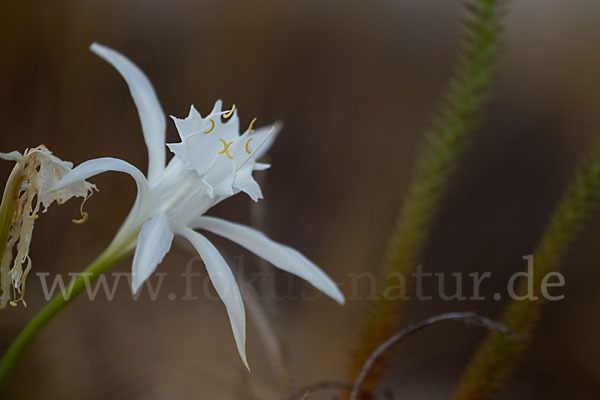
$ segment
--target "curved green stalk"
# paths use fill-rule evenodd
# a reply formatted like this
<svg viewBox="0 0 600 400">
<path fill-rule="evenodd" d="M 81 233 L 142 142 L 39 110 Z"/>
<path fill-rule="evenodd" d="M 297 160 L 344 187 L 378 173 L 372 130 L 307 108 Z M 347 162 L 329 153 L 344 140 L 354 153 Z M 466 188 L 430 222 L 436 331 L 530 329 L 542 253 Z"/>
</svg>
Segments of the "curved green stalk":
<svg viewBox="0 0 600 400">
<path fill-rule="evenodd" d="M 395 229 L 389 242 L 383 274 L 387 277 L 397 275 L 408 277 L 416 266 L 441 198 L 449 185 L 449 181 L 468 142 L 469 137 L 477 125 L 481 111 L 488 98 L 497 58 L 503 46 L 500 37 L 505 10 L 503 0 L 470 0 L 465 3 L 468 13 L 464 20 L 465 32 L 461 55 L 428 133 L 426 145 L 417 162 L 416 171 L 399 214 Z M 389 300 L 382 295 L 374 302 L 359 337 L 349 377 L 353 379 L 372 352 L 395 332 L 402 315 L 402 302 Z M 389 359 L 389 353 L 379 359 L 365 382 L 365 390 L 371 392 L 380 380 Z"/>
<path fill-rule="evenodd" d="M 566 252 L 580 230 L 594 205 L 600 200 L 600 143 L 594 149 L 581 167 L 557 208 L 534 254 L 533 261 L 532 287 L 528 287 L 527 282 L 523 282 L 516 295 L 525 297 L 530 289 L 537 300 L 512 300 L 505 310 L 500 322 L 514 333 L 520 336 L 520 340 L 492 333 L 482 343 L 470 363 L 453 395 L 453 400 L 483 400 L 492 398 L 522 357 L 524 350 L 530 342 L 535 327 L 546 299 L 541 290 L 544 279 L 548 274 L 557 271 Z"/>
<path fill-rule="evenodd" d="M 134 248 L 131 244 L 135 242 L 135 237 L 127 243 L 117 246 L 114 243 L 110 246 L 79 276 L 69 284 L 67 288 L 54 298 L 41 310 L 37 313 L 31 321 L 27 324 L 7 350 L 0 361 L 0 388 L 1 388 L 23 354 L 37 335 L 55 315 L 72 301 L 84 290 L 86 285 L 95 281 L 102 274 L 119 261 L 132 253 Z"/>
</svg>

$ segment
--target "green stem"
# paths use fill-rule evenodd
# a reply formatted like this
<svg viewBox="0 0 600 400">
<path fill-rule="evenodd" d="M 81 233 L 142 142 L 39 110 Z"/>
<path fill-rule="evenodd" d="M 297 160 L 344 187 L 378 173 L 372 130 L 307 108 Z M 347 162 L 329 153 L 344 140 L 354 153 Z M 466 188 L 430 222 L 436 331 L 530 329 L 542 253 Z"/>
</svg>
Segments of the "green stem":
<svg viewBox="0 0 600 400">
<path fill-rule="evenodd" d="M 7 378 L 14 368 L 16 364 L 38 334 L 54 316 L 78 296 L 83 291 L 87 284 L 94 282 L 102 274 L 119 261 L 132 253 L 134 248 L 129 242 L 119 246 L 111 245 L 79 276 L 74 280 L 57 296 L 53 299 L 41 310 L 36 315 L 25 327 L 6 351 L 0 362 L 0 388 L 3 386 Z"/>
<path fill-rule="evenodd" d="M 384 287 L 377 300 L 372 301 L 368 316 L 359 334 L 350 367 L 348 377 L 352 379 L 359 374 L 364 364 L 377 347 L 395 333 L 403 315 L 403 301 L 391 300 L 385 294 L 397 276 L 409 277 L 417 265 L 441 201 L 451 183 L 450 179 L 459 164 L 461 157 L 468 145 L 470 137 L 479 122 L 483 107 L 487 103 L 498 57 L 503 46 L 501 35 L 505 5 L 505 0 L 470 0 L 465 3 L 468 11 L 464 19 L 465 31 L 461 54 L 427 136 L 427 142 L 417 162 L 415 174 L 410 184 L 394 229 L 389 241 L 383 273 L 385 278 Z M 382 379 L 391 359 L 391 352 L 387 352 L 377 359 L 363 385 L 366 392 L 372 392 Z"/>
<path fill-rule="evenodd" d="M 522 358 L 527 345 L 531 342 L 534 330 L 541 315 L 542 307 L 547 300 L 541 290 L 545 277 L 559 269 L 561 262 L 570 246 L 589 218 L 590 213 L 600 200 L 600 143 L 598 143 L 584 162 L 556 210 L 535 252 L 532 278 L 533 300 L 514 300 L 508 305 L 500 322 L 512 332 L 520 336 L 521 340 L 515 340 L 509 336 L 492 333 L 482 342 L 462 377 L 452 396 L 452 400 L 487 400 L 494 397 Z M 523 281 L 518 293 L 519 297 L 525 296 L 529 291 L 528 283 Z"/>
</svg>

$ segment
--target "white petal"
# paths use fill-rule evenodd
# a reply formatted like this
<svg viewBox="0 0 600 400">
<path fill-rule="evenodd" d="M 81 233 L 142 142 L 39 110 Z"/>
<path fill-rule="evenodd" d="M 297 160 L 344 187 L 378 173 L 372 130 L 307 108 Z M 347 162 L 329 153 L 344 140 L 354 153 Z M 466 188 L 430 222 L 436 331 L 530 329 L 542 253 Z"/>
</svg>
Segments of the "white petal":
<svg viewBox="0 0 600 400">
<path fill-rule="evenodd" d="M 13 161 L 18 162 L 22 160 L 24 158 L 23 157 L 20 152 L 17 151 L 13 151 L 9 153 L 0 153 L 0 159 L 3 159 L 9 161 Z"/>
<path fill-rule="evenodd" d="M 133 260 L 132 269 L 132 289 L 135 294 L 144 282 L 149 278 L 169 250 L 171 246 L 174 234 L 169 225 L 169 221 L 167 215 L 163 213 L 159 213 L 143 224 L 138 237 L 138 241 Z"/>
<path fill-rule="evenodd" d="M 252 175 L 253 169 L 253 165 L 249 163 L 244 166 L 238 171 L 237 171 L 233 185 L 234 189 L 240 190 L 246 193 L 255 202 L 263 198 L 262 192 L 260 186 L 254 179 Z"/>
<path fill-rule="evenodd" d="M 145 176 L 134 166 L 120 159 L 107 157 L 89 160 L 79 165 L 68 173 L 49 190 L 59 190 L 77 182 L 85 180 L 91 177 L 107 171 L 123 172 L 132 176 L 135 181 L 138 188 L 138 196 L 147 190 L 147 182 Z"/>
<path fill-rule="evenodd" d="M 134 166 L 122 160 L 109 157 L 89 160 L 79 165 L 68 173 L 49 190 L 56 191 L 89 178 L 98 174 L 109 171 L 123 172 L 132 176 L 136 183 L 137 189 L 137 195 L 133 206 L 120 231 L 122 233 L 124 227 L 130 227 L 130 223 L 137 218 L 142 210 L 142 201 L 148 196 L 148 184 L 144 175 Z M 134 226 L 131 228 L 137 230 L 139 227 Z"/>
<path fill-rule="evenodd" d="M 262 144 L 255 152 L 254 157 L 257 160 L 264 156 L 270 149 L 282 128 L 283 124 L 278 120 L 272 127 L 268 126 L 262 127 L 256 130 L 252 135 L 254 135 L 258 138 L 257 142 L 261 142 L 260 137 L 264 135 L 267 139 Z M 272 128 L 273 130 L 268 137 L 266 136 L 271 130 Z"/>
<path fill-rule="evenodd" d="M 165 138 L 166 122 L 164 113 L 152 85 L 147 77 L 137 66 L 124 56 L 116 51 L 94 42 L 91 46 L 91 50 L 112 65 L 122 76 L 130 89 L 131 95 L 136 105 L 149 155 L 148 176 L 149 180 L 153 182 L 165 166 Z"/>
<path fill-rule="evenodd" d="M 253 132 L 247 131 L 234 142 L 231 146 L 230 152 L 236 165 L 236 169 L 240 169 L 249 163 L 252 163 L 264 155 L 272 145 L 277 135 L 281 128 L 281 123 L 277 123 L 272 126 L 260 127 Z M 259 164 L 258 170 L 259 169 L 267 164 Z"/>
<path fill-rule="evenodd" d="M 245 309 L 239 289 L 232 272 L 224 259 L 218 251 L 207 238 L 189 228 L 186 228 L 180 233 L 194 246 L 203 260 L 212 283 L 218 294 L 224 303 L 227 310 L 239 354 L 245 366 L 249 369 L 248 363 L 246 358 L 245 345 L 246 332 Z"/>
<path fill-rule="evenodd" d="M 335 283 L 317 266 L 296 250 L 287 246 L 274 242 L 262 233 L 249 227 L 212 217 L 203 216 L 196 220 L 192 228 L 204 229 L 224 237 L 244 247 L 273 264 L 274 266 L 298 276 L 304 279 L 342 305 L 346 301 Z"/>
</svg>

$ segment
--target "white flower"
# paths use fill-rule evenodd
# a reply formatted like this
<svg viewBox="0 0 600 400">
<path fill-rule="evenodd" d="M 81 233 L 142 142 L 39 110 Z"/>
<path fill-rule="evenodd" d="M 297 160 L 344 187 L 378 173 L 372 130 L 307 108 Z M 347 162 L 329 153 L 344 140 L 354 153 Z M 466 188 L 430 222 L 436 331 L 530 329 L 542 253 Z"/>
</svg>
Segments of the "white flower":
<svg viewBox="0 0 600 400">
<path fill-rule="evenodd" d="M 111 245 L 114 249 L 125 252 L 136 246 L 132 268 L 134 293 L 153 272 L 169 250 L 175 234 L 181 235 L 191 243 L 203 260 L 213 285 L 226 306 L 239 354 L 247 368 L 245 349 L 245 312 L 240 292 L 231 270 L 220 253 L 208 239 L 193 229 L 202 229 L 224 237 L 246 248 L 283 270 L 299 276 L 341 304 L 345 299 L 334 282 L 317 266 L 296 250 L 273 241 L 255 229 L 212 217 L 204 216 L 208 209 L 223 200 L 242 191 L 246 193 L 255 201 L 262 197 L 259 186 L 252 176 L 252 171 L 266 169 L 268 165 L 256 162 L 269 148 L 279 127 L 252 130 L 252 124 L 240 137 L 238 118 L 234 108 L 223 112 L 221 101 L 217 101 L 211 113 L 204 118 L 192 107 L 186 119 L 173 118 L 181 138 L 181 143 L 167 145 L 175 155 L 165 167 L 165 117 L 152 85 L 141 70 L 120 53 L 99 44 L 92 44 L 91 49 L 117 69 L 126 81 L 138 110 L 149 155 L 148 179 L 133 165 L 115 158 L 101 158 L 84 162 L 68 174 L 54 189 L 59 189 L 106 171 L 120 171 L 131 175 L 137 184 L 138 192 L 133 208 Z"/>
<path fill-rule="evenodd" d="M 17 164 L 7 183 L 2 204 L 3 212 L 9 208 L 14 210 L 10 215 L 2 216 L 10 225 L 6 242 L 6 246 L 3 250 L 0 262 L 0 308 L 4 308 L 10 299 L 11 285 L 15 294 L 10 304 L 15 305 L 20 301 L 26 304 L 24 299 L 26 279 L 32 265 L 29 252 L 35 222 L 39 215 L 40 207 L 46 212 L 49 206 L 55 201 L 59 204 L 63 204 L 72 197 L 83 197 L 85 201 L 93 192 L 97 188 L 93 184 L 83 181 L 79 181 L 55 191 L 50 189 L 63 177 L 71 171 L 72 163 L 60 159 L 44 146 L 40 146 L 26 150 L 23 155 L 16 150 L 9 153 L 0 153 L 0 159 L 15 161 Z M 82 212 L 82 219 L 73 221 L 77 223 L 85 222 L 87 214 Z M 16 245 L 16 254 L 13 262 L 13 250 Z M 8 203 L 12 203 L 13 207 L 9 207 Z"/>
</svg>

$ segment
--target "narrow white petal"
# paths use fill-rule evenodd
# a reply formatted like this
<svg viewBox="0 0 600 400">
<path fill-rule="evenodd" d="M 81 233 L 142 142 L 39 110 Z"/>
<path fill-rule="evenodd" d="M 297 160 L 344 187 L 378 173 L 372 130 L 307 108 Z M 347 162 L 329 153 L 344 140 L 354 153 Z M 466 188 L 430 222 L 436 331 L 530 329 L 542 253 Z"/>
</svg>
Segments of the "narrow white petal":
<svg viewBox="0 0 600 400">
<path fill-rule="evenodd" d="M 99 174 L 108 171 L 123 172 L 128 174 L 133 177 L 138 187 L 138 195 L 147 190 L 147 182 L 145 176 L 134 166 L 122 160 L 114 158 L 107 157 L 89 160 L 79 165 L 68 173 L 49 190 L 59 190 L 68 186 L 74 183 L 82 181 Z"/>
<path fill-rule="evenodd" d="M 122 76 L 130 89 L 131 95 L 136 105 L 149 155 L 148 176 L 149 180 L 153 181 L 165 167 L 165 140 L 166 120 L 165 115 L 152 85 L 147 77 L 136 65 L 123 55 L 116 51 L 97 43 L 93 43 L 90 48 L 95 53 L 113 66 Z"/>
<path fill-rule="evenodd" d="M 215 289 L 225 305 L 231 324 L 236 345 L 240 356 L 245 366 L 249 369 L 245 348 L 246 329 L 245 310 L 241 295 L 233 274 L 231 270 L 222 256 L 210 241 L 206 237 L 186 227 L 181 233 L 196 249 L 203 260 L 212 283 Z"/>
<path fill-rule="evenodd" d="M 275 139 L 280 127 L 279 123 L 272 126 L 267 126 L 259 128 L 252 132 L 247 131 L 235 140 L 231 147 L 230 152 L 238 167 L 246 164 L 248 160 L 252 159 L 256 160 L 266 153 Z"/>
<path fill-rule="evenodd" d="M 53 191 L 60 190 L 75 183 L 79 183 L 91 177 L 104 172 L 110 171 L 123 172 L 132 176 L 136 183 L 137 189 L 137 195 L 133 206 L 128 216 L 120 229 L 121 234 L 126 227 L 130 227 L 137 231 L 138 227 L 132 226 L 131 223 L 137 219 L 143 209 L 142 204 L 143 200 L 147 198 L 149 189 L 145 176 L 134 166 L 122 160 L 113 158 L 100 158 L 86 161 L 67 173 L 62 179 L 48 190 Z"/>
<path fill-rule="evenodd" d="M 343 295 L 333 281 L 318 267 L 295 249 L 272 241 L 262 233 L 249 227 L 212 217 L 203 216 L 196 220 L 192 227 L 203 229 L 224 237 L 244 247 L 273 264 L 274 266 L 298 276 L 304 279 L 342 305 L 345 301 Z"/>
<path fill-rule="evenodd" d="M 13 152 L 5 153 L 0 153 L 0 159 L 6 160 L 9 161 L 13 161 L 17 162 L 22 160 L 24 158 L 23 157 L 20 152 L 16 151 L 11 151 Z"/>
<path fill-rule="evenodd" d="M 254 159 L 258 160 L 264 156 L 271 148 L 283 126 L 282 122 L 278 121 L 271 127 L 269 126 L 262 127 L 256 130 L 252 135 L 255 135 L 257 138 L 257 142 L 261 142 L 260 137 L 264 135 L 266 137 L 268 134 L 268 137 L 256 152 L 254 155 Z M 269 135 L 272 128 L 273 130 Z"/>
<path fill-rule="evenodd" d="M 150 277 L 171 247 L 174 234 L 170 227 L 167 215 L 163 213 L 159 213 L 143 224 L 138 237 L 138 241 L 133 260 L 132 269 L 132 289 L 135 294 L 144 282 Z"/>
</svg>

